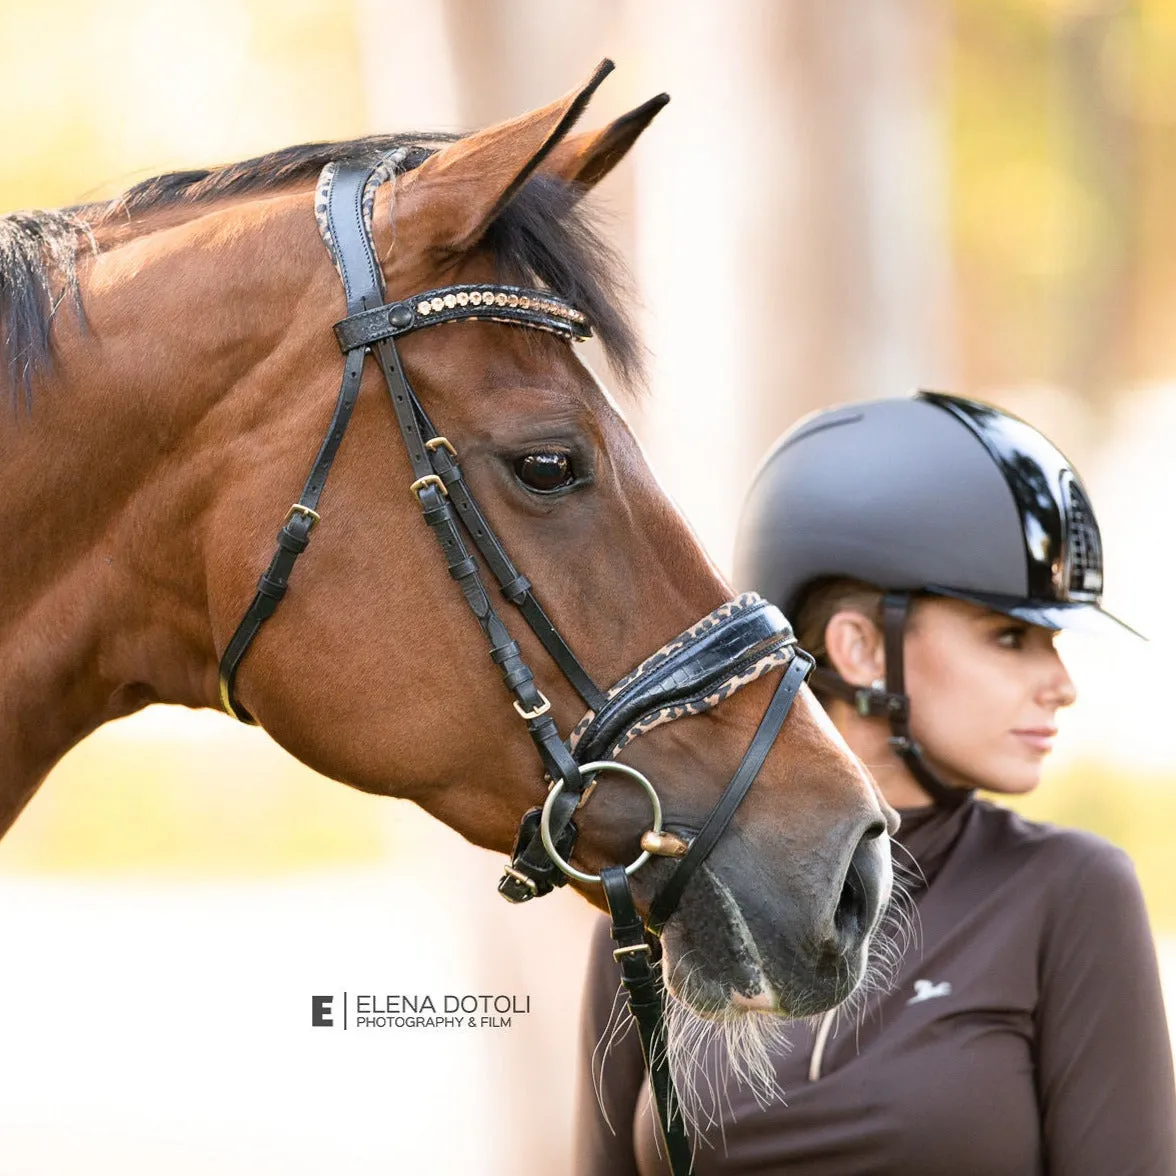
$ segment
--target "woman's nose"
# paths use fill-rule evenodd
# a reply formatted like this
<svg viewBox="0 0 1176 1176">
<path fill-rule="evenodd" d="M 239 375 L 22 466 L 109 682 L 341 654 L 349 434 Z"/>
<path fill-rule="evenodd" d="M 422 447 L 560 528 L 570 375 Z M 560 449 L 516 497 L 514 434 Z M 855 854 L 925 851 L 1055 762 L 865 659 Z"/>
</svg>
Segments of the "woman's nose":
<svg viewBox="0 0 1176 1176">
<path fill-rule="evenodd" d="M 1044 694 L 1054 708 L 1068 707 L 1076 701 L 1077 689 L 1061 657 L 1055 650 L 1051 651 L 1053 662 L 1050 675 L 1045 687 Z"/>
</svg>

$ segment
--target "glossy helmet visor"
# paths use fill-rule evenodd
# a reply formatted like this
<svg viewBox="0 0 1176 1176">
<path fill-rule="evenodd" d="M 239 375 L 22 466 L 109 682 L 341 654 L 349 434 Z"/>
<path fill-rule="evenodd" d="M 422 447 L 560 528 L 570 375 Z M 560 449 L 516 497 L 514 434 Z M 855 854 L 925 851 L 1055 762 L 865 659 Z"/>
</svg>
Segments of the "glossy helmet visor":
<svg viewBox="0 0 1176 1176">
<path fill-rule="evenodd" d="M 1097 605 L 1073 602 L 1065 603 L 1025 600 L 995 594 L 971 593 L 929 584 L 926 588 L 928 593 L 959 599 L 1053 631 L 1066 630 L 1086 633 L 1096 636 L 1121 636 L 1125 633 L 1142 638 L 1142 634 Z"/>
<path fill-rule="evenodd" d="M 779 442 L 758 470 L 739 527 L 736 580 L 774 601 L 793 618 L 806 589 L 826 577 L 848 577 L 894 592 L 929 592 L 965 600 L 1047 628 L 1135 632 L 1102 610 L 1103 562 L 1099 528 L 1081 480 L 1066 458 L 1033 427 L 993 407 L 942 393 L 922 392 L 910 398 L 869 401 L 824 411 L 804 420 Z"/>
<path fill-rule="evenodd" d="M 1075 630 L 1100 635 L 1141 634 L 1100 607 L 1103 573 L 1101 538 L 1093 510 L 1077 475 L 1065 457 L 1043 435 L 1023 421 L 983 404 L 941 394 L 922 392 L 918 397 L 951 413 L 981 441 L 1004 476 L 1013 497 L 1021 524 L 1026 558 L 1027 596 L 965 590 L 928 583 L 924 590 L 970 602 L 1050 630 Z"/>
</svg>

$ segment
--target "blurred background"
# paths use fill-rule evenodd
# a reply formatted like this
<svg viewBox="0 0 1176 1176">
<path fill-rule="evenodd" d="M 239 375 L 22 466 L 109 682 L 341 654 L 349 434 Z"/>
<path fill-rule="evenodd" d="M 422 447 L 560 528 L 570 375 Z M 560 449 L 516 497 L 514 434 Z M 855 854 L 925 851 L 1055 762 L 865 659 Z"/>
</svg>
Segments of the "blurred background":
<svg viewBox="0 0 1176 1176">
<path fill-rule="evenodd" d="M 5 0 L 0 10 L 0 212 L 105 197 L 160 171 L 224 162 L 294 143 L 389 130 L 466 130 L 547 102 L 577 84 L 605 54 L 618 62 L 584 122 L 598 125 L 664 89 L 674 98 L 626 162 L 598 190 L 597 201 L 636 276 L 653 375 L 649 398 L 626 409 L 659 474 L 721 566 L 729 567 L 735 517 L 754 462 L 799 415 L 832 403 L 932 386 L 992 400 L 1042 427 L 1083 470 L 1104 528 L 1109 608 L 1151 637 L 1150 643 L 1064 646 L 1083 697 L 1067 715 L 1046 784 L 1022 806 L 1034 815 L 1095 829 L 1133 853 L 1150 904 L 1169 993 L 1176 997 L 1176 783 L 1167 678 L 1176 655 L 1176 618 L 1167 603 L 1176 557 L 1164 534 L 1176 420 L 1176 215 L 1176 7 L 1165 0 L 725 0 L 333 0 L 106 0 Z M 315 777 L 258 734 L 218 716 L 159 708 L 103 729 L 65 758 L 0 847 L 0 1172 L 15 1173 L 504 1172 L 525 1143 L 538 1171 L 562 1171 L 587 905 L 562 893 L 530 908 L 508 908 L 493 891 L 501 863 L 400 802 L 377 800 Z M 310 1028 L 310 995 L 507 992 L 530 997 L 531 1012 L 499 1030 L 347 1032 Z"/>
</svg>

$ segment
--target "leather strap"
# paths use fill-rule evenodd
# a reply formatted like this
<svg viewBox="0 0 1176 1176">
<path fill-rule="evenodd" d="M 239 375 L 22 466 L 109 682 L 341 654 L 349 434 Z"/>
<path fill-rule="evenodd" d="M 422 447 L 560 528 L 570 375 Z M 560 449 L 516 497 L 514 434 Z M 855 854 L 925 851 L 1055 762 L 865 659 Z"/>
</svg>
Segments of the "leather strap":
<svg viewBox="0 0 1176 1176">
<path fill-rule="evenodd" d="M 518 608 L 547 651 L 591 710 L 603 706 L 606 697 L 573 653 L 535 598 L 530 581 L 518 571 L 480 510 L 465 481 L 455 452 L 441 438 L 409 385 L 408 391 L 420 424 L 431 440 L 426 443 L 433 469 L 441 479 L 466 531 L 499 584 L 503 595 Z"/>
<path fill-rule="evenodd" d="M 380 307 L 384 299 L 383 277 L 363 215 L 363 197 L 365 185 L 373 170 L 371 166 L 343 160 L 334 169 L 327 211 L 329 231 L 334 247 L 337 266 L 341 276 L 349 316 Z"/>
<path fill-rule="evenodd" d="M 813 669 L 810 681 L 813 687 L 850 703 L 862 717 L 880 717 L 889 718 L 890 714 L 905 709 L 907 702 L 905 695 L 894 694 L 887 690 L 857 686 L 847 681 L 831 669 L 818 665 Z"/>
<path fill-rule="evenodd" d="M 568 741 L 577 764 L 613 758 L 617 750 L 644 724 L 652 725 L 708 708 L 790 656 L 783 652 L 796 641 L 788 623 L 776 607 L 750 593 L 720 607 L 664 646 L 613 687 L 597 718 L 590 711 Z M 548 890 L 550 861 L 537 830 L 528 844 L 521 839 L 499 891 L 511 901 L 524 901 Z M 556 814 L 568 803 L 563 794 L 556 802 Z M 520 871 L 534 886 L 517 877 Z"/>
<path fill-rule="evenodd" d="M 454 506 L 509 599 L 518 606 L 547 649 L 590 706 L 600 705 L 604 698 L 534 598 L 529 581 L 515 569 L 466 488 L 454 455 L 442 445 L 408 382 L 393 337 L 410 329 L 465 317 L 479 317 L 555 331 L 569 338 L 590 334 L 585 316 L 564 300 L 541 291 L 499 286 L 452 286 L 386 307 L 382 276 L 365 222 L 362 202 L 372 168 L 344 162 L 334 166 L 326 193 L 327 236 L 343 285 L 349 314 L 336 331 L 345 352 L 345 373 L 336 412 L 305 489 L 278 538 L 278 551 L 259 583 L 257 595 L 230 642 L 221 661 L 221 698 L 226 710 L 246 722 L 253 721 L 232 696 L 236 671 L 254 637 L 284 596 L 295 560 L 306 548 L 311 528 L 319 520 L 315 508 L 355 404 L 368 345 L 375 349 L 414 476 L 413 489 L 453 576 L 488 640 L 491 658 L 499 667 L 550 778 L 565 780 L 565 790 L 552 817 L 552 834 L 569 856 L 576 829 L 570 820 L 583 790 L 578 766 L 565 746 L 531 671 L 491 603 L 477 563 L 467 549 L 458 529 Z M 521 900 L 567 881 L 542 848 L 541 839 L 527 837 L 514 878 L 505 878 L 503 890 Z"/>
<path fill-rule="evenodd" d="M 937 805 L 954 809 L 967 801 L 973 790 L 952 787 L 940 779 L 926 762 L 922 749 L 911 733 L 909 699 L 905 692 L 904 673 L 904 636 L 910 601 L 909 593 L 888 593 L 883 599 L 883 632 L 886 667 L 886 692 L 890 697 L 901 699 L 901 705 L 887 709 L 891 735 L 888 741 L 917 782 Z"/>
<path fill-rule="evenodd" d="M 352 415 L 358 395 L 363 369 L 363 352 L 357 352 L 347 358 L 336 406 L 326 434 L 298 500 L 291 508 L 277 538 L 277 548 L 266 570 L 259 579 L 255 596 L 225 649 L 219 665 L 220 698 L 224 709 L 242 722 L 252 724 L 256 720 L 235 700 L 234 685 L 237 670 L 247 650 L 261 628 L 284 598 L 295 563 L 308 546 L 311 532 L 318 519 L 317 508 L 328 475 Z"/>
<path fill-rule="evenodd" d="M 662 1033 L 664 995 L 660 979 L 653 965 L 653 948 L 647 940 L 645 928 L 633 902 L 628 878 L 622 865 L 603 868 L 600 877 L 612 919 L 610 931 L 616 945 L 613 955 L 619 965 L 630 1011 L 635 1021 L 658 1113 L 659 1125 L 673 1176 L 689 1176 L 692 1170 L 692 1155 L 677 1101 Z"/>
<path fill-rule="evenodd" d="M 362 376 L 364 353 L 359 349 L 346 356 L 343 377 L 333 416 L 301 495 L 290 511 L 277 539 L 277 550 L 258 583 L 256 595 L 226 647 L 219 665 L 220 698 L 226 711 L 247 724 L 255 721 L 234 699 L 234 680 L 242 659 L 263 624 L 272 616 L 286 592 L 296 559 L 306 550 L 312 529 L 319 517 L 316 508 L 354 409 Z M 362 214 L 363 187 L 372 167 L 342 163 L 335 171 L 328 217 L 337 252 L 349 313 L 357 313 L 383 302 L 383 282 Z"/>
<path fill-rule="evenodd" d="M 652 903 L 646 922 L 650 931 L 658 935 L 676 909 L 690 879 L 710 853 L 730 822 L 761 768 L 814 662 L 810 654 L 797 648 L 749 745 L 735 774 L 671 877 Z"/>
</svg>

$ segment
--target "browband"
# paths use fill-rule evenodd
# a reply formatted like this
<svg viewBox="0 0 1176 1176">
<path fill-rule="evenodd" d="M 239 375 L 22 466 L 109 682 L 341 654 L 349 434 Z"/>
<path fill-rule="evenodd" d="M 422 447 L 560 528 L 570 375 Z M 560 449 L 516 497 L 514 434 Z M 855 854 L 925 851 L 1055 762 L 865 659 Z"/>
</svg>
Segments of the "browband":
<svg viewBox="0 0 1176 1176">
<path fill-rule="evenodd" d="M 431 290 L 411 298 L 386 304 L 350 316 L 335 325 L 334 329 L 340 348 L 345 354 L 356 348 L 399 336 L 421 328 L 466 319 L 479 319 L 545 330 L 571 340 L 582 340 L 591 336 L 591 327 L 584 313 L 550 292 L 514 286 L 477 284 L 458 284 Z"/>
</svg>

